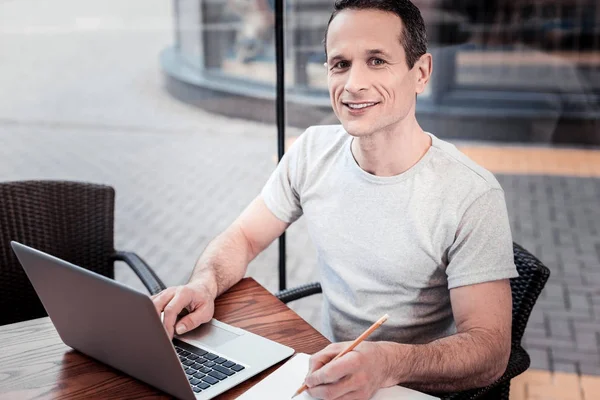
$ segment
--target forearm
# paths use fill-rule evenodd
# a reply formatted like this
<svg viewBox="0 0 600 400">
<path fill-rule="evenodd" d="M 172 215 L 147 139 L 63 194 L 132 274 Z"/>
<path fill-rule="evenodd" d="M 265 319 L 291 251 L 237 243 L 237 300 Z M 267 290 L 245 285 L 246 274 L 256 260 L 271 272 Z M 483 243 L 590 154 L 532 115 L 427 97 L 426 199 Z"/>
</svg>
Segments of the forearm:
<svg viewBox="0 0 600 400">
<path fill-rule="evenodd" d="M 482 330 L 478 330 L 457 334 L 422 345 L 407 345 L 385 342 L 386 354 L 391 355 L 388 362 L 390 374 L 394 382 L 401 385 L 419 390 L 433 392 L 452 392 L 486 386 L 492 383 L 502 375 L 505 371 L 510 353 L 510 341 L 500 339 L 504 335 L 496 334 Z"/>
<path fill-rule="evenodd" d="M 217 297 L 243 278 L 246 272 L 248 264 L 255 256 L 252 248 L 241 230 L 233 225 L 210 242 L 198 260 L 190 278 L 190 283 L 201 282 L 206 285 L 213 296 Z"/>
</svg>

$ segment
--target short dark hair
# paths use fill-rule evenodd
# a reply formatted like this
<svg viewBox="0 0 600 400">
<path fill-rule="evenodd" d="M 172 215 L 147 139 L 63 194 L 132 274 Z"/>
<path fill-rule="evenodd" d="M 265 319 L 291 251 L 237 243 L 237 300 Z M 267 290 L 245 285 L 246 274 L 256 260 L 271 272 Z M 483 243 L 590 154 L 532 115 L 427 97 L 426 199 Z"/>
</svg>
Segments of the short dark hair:
<svg viewBox="0 0 600 400">
<path fill-rule="evenodd" d="M 366 10 L 370 9 L 379 10 L 396 14 L 402 21 L 403 25 L 403 29 L 401 33 L 400 40 L 405 51 L 408 67 L 412 69 L 418 59 L 427 52 L 427 38 L 425 24 L 419 9 L 409 0 L 336 0 L 333 11 L 326 28 L 323 42 L 325 47 L 325 55 L 327 51 L 326 43 L 329 26 L 332 21 L 341 11 L 346 9 L 361 10 Z"/>
</svg>

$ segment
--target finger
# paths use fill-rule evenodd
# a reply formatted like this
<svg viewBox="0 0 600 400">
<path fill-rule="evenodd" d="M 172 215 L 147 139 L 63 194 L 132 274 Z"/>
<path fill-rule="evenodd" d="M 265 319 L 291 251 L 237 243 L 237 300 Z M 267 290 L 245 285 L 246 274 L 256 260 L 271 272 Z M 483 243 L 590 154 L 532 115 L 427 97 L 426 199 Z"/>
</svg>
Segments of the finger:
<svg viewBox="0 0 600 400">
<path fill-rule="evenodd" d="M 180 335 L 191 330 L 208 321 L 212 318 L 213 313 L 209 304 L 207 303 L 202 303 L 191 313 L 180 319 L 175 328 L 176 333 Z"/>
<path fill-rule="evenodd" d="M 337 399 L 356 390 L 352 383 L 350 375 L 346 377 L 333 383 L 332 383 L 315 386 L 308 389 L 308 393 L 313 397 L 318 399 L 331 400 Z"/>
<path fill-rule="evenodd" d="M 190 304 L 191 299 L 188 292 L 187 296 L 185 291 L 177 290 L 175 294 L 169 303 L 165 306 L 164 310 L 164 314 L 163 323 L 168 333 L 170 338 L 174 337 L 173 336 L 175 324 L 179 313 L 187 306 Z"/>
<path fill-rule="evenodd" d="M 167 288 L 151 298 L 158 314 L 162 313 L 164 309 L 173 297 L 175 293 L 175 288 Z"/>
<path fill-rule="evenodd" d="M 309 370 L 308 374 L 310 374 L 329 362 L 334 358 L 345 348 L 343 343 L 334 343 L 329 345 L 322 350 L 316 353 L 310 357 L 309 362 Z"/>
<path fill-rule="evenodd" d="M 306 385 L 310 387 L 336 382 L 345 377 L 352 374 L 357 369 L 355 365 L 347 360 L 348 355 L 345 356 L 337 360 L 332 361 L 307 376 L 305 380 Z"/>
</svg>

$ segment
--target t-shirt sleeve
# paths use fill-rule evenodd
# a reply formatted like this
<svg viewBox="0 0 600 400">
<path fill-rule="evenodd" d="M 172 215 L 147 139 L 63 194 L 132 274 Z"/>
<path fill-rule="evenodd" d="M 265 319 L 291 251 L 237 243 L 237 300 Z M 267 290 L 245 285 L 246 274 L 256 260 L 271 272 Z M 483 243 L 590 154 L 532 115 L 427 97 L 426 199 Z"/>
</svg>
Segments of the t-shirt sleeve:
<svg viewBox="0 0 600 400">
<path fill-rule="evenodd" d="M 455 240 L 448 252 L 448 265 L 446 269 L 449 289 L 457 287 L 510 278 L 519 276 L 514 263 L 512 239 L 504 193 L 501 189 L 490 189 L 474 201 L 465 212 L 459 223 Z"/>
<path fill-rule="evenodd" d="M 303 213 L 300 198 L 299 182 L 303 168 L 305 158 L 302 154 L 303 143 L 306 135 L 302 134 L 292 145 L 282 158 L 261 191 L 261 195 L 266 205 L 273 214 L 279 219 L 287 223 L 294 223 Z"/>
</svg>

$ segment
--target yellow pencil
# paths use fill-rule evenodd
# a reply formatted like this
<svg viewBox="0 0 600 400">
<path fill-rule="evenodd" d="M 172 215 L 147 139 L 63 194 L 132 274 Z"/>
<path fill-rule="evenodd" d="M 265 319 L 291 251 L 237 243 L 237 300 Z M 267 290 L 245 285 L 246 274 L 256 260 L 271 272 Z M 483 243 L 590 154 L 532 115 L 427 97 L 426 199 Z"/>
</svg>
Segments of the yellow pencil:
<svg viewBox="0 0 600 400">
<path fill-rule="evenodd" d="M 339 353 L 336 357 L 331 360 L 330 362 L 335 360 L 346 354 L 351 351 L 374 331 L 385 322 L 388 318 L 388 314 L 386 314 L 371 326 L 356 339 L 345 349 Z M 301 386 L 292 397 L 293 398 L 305 391 L 309 387 L 306 385 Z"/>
</svg>

